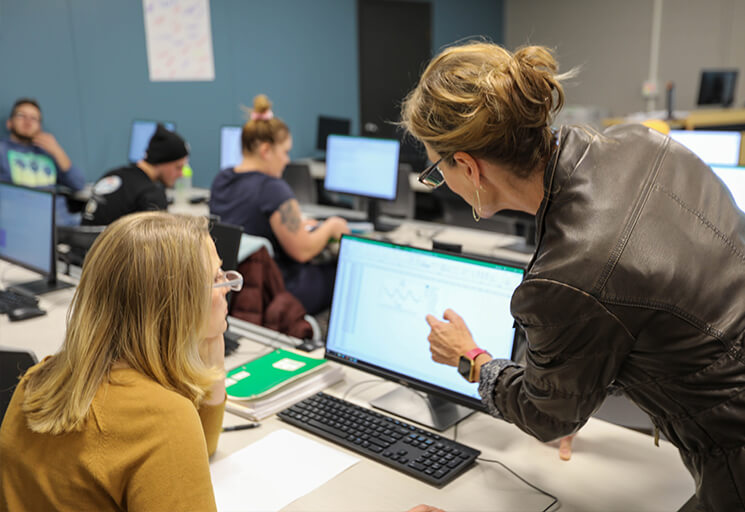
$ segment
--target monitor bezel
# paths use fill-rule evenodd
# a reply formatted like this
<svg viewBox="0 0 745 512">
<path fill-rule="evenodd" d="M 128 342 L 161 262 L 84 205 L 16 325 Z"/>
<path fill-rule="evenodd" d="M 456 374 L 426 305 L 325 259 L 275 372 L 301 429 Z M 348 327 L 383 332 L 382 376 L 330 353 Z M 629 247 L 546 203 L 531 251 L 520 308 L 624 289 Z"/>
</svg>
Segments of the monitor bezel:
<svg viewBox="0 0 745 512">
<path fill-rule="evenodd" d="M 465 406 L 478 411 L 485 412 L 486 407 L 481 400 L 455 392 L 446 388 L 392 371 L 373 364 L 331 352 L 326 344 L 325 350 L 325 358 L 380 377 L 406 387 L 444 398 L 454 403 Z M 522 270 L 523 280 L 527 271 L 523 263 L 500 258 L 495 258 L 479 255 L 465 254 L 436 249 L 426 249 L 410 245 L 378 240 L 374 238 L 344 234 L 339 244 L 343 244 L 345 239 L 370 240 L 383 245 L 415 250 L 419 252 L 447 255 L 481 262 L 506 266 Z M 510 358 L 514 361 L 517 349 L 518 327 L 515 325 Z M 333 306 L 328 320 L 330 326 L 333 313 Z M 457 367 L 452 367 L 453 372 L 457 371 Z"/>
<path fill-rule="evenodd" d="M 395 142 L 398 144 L 398 152 L 396 162 L 396 168 L 394 180 L 394 192 L 392 198 L 381 196 L 366 195 L 360 193 L 343 190 L 327 188 L 328 166 L 328 152 L 327 150 L 326 165 L 323 187 L 326 191 L 343 194 L 350 196 L 380 201 L 395 201 L 398 196 L 398 181 L 401 164 L 400 156 L 401 150 L 401 143 L 398 139 L 382 138 L 332 134 L 328 137 L 337 137 L 350 139 Z"/>
<path fill-rule="evenodd" d="M 24 186 L 10 182 L 0 182 L 0 187 L 7 186 L 23 189 L 33 192 L 50 196 L 52 214 L 51 217 L 51 242 L 49 270 L 43 269 L 16 259 L 7 256 L 0 253 L 0 259 L 42 275 L 47 279 L 47 282 L 52 283 L 56 281 L 56 261 L 57 251 L 56 246 L 57 242 L 56 225 L 56 194 L 54 190 Z"/>
<path fill-rule="evenodd" d="M 240 148 L 242 152 L 242 132 L 244 125 L 225 124 L 221 124 L 218 133 L 218 149 L 219 147 L 218 156 L 218 169 L 221 171 L 230 167 L 223 167 L 222 162 L 222 144 L 223 130 L 226 128 L 238 128 L 241 132 L 241 141 Z"/>
<path fill-rule="evenodd" d="M 176 131 L 177 126 L 175 122 L 171 121 L 161 121 L 157 120 L 140 118 L 136 118 L 131 121 L 130 126 L 130 134 L 127 155 L 127 160 L 131 163 L 135 163 L 139 160 L 131 160 L 131 152 L 134 132 L 134 128 L 136 123 L 155 123 L 156 127 L 159 123 L 164 125 L 169 124 L 173 125 L 173 129 L 168 129 L 171 131 Z"/>
</svg>

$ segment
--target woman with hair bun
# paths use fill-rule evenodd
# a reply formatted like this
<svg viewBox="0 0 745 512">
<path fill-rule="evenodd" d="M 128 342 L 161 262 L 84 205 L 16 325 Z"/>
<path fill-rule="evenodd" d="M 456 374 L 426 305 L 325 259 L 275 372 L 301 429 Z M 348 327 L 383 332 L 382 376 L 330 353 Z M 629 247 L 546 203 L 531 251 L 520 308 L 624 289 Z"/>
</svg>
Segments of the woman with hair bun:
<svg viewBox="0 0 745 512">
<path fill-rule="evenodd" d="M 286 288 L 299 300 L 311 315 L 330 307 L 336 262 L 316 265 L 308 263 L 323 250 L 331 239 L 337 239 L 349 231 L 346 221 L 339 217 L 331 217 L 321 223 L 303 218 L 299 205 L 290 186 L 282 178 L 282 173 L 290 160 L 289 155 L 292 145 L 292 138 L 288 126 L 273 114 L 270 100 L 264 95 L 258 95 L 254 100 L 253 110 L 242 131 L 242 162 L 235 167 L 221 170 L 215 178 L 211 187 L 210 212 L 219 215 L 224 222 L 242 226 L 246 233 L 267 238 L 272 243 L 276 260 L 284 278 Z"/>
<path fill-rule="evenodd" d="M 684 463 L 695 478 L 699 503 L 710 510 L 745 510 L 745 350 L 745 217 L 714 173 L 692 153 L 659 132 L 637 124 L 612 127 L 601 134 L 582 127 L 551 128 L 552 118 L 563 105 L 564 95 L 557 63 L 548 48 L 531 46 L 512 53 L 494 44 L 478 42 L 448 48 L 432 60 L 402 106 L 402 124 L 423 143 L 433 165 L 421 173 L 419 180 L 433 188 L 445 183 L 472 206 L 475 220 L 508 208 L 537 215 L 536 249 L 522 284 L 514 291 L 510 311 L 527 336 L 526 364 L 494 359 L 478 347 L 461 317 L 449 308 L 440 319 L 428 314 L 430 351 L 435 361 L 454 366 L 468 379 L 479 382 L 479 392 L 488 410 L 545 442 L 575 433 L 601 404 L 612 388 L 621 391 L 650 416 L 654 424 L 680 451 Z"/>
</svg>

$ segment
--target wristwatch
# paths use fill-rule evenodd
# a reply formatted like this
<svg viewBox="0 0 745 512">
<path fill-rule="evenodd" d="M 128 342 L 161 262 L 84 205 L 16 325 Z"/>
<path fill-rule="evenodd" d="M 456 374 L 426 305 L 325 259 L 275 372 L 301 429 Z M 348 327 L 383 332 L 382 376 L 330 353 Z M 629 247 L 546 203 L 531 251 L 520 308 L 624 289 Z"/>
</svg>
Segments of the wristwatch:
<svg viewBox="0 0 745 512">
<path fill-rule="evenodd" d="M 460 357 L 458 365 L 458 372 L 469 382 L 475 382 L 474 372 L 476 368 L 474 363 L 478 355 L 485 353 L 490 355 L 486 350 L 476 347 Z"/>
</svg>

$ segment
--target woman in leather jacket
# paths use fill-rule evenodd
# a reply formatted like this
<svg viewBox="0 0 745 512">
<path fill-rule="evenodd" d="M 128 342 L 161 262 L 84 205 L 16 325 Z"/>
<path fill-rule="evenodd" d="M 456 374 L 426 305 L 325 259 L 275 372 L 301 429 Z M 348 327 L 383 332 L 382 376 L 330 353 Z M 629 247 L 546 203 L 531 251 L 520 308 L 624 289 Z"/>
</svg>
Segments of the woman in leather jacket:
<svg viewBox="0 0 745 512">
<path fill-rule="evenodd" d="M 432 60 L 402 106 L 402 125 L 423 143 L 433 165 L 422 173 L 419 180 L 433 187 L 445 183 L 472 206 L 475 220 L 508 208 L 537 215 L 536 249 L 523 282 L 512 295 L 511 313 L 525 331 L 528 343 L 525 365 L 494 358 L 481 350 L 458 313 L 447 309 L 442 320 L 428 314 L 430 350 L 435 361 L 458 367 L 464 376 L 478 382 L 480 394 L 490 413 L 545 441 L 575 433 L 601 404 L 612 386 L 619 389 L 651 417 L 654 426 L 679 448 L 683 461 L 695 479 L 699 504 L 711 510 L 745 510 L 745 353 L 745 217 L 726 188 L 701 160 L 666 136 L 640 125 L 615 126 L 601 134 L 582 126 L 551 130 L 552 118 L 563 106 L 564 96 L 557 64 L 548 48 L 533 46 L 510 52 L 494 44 L 478 42 L 448 48 Z"/>
</svg>

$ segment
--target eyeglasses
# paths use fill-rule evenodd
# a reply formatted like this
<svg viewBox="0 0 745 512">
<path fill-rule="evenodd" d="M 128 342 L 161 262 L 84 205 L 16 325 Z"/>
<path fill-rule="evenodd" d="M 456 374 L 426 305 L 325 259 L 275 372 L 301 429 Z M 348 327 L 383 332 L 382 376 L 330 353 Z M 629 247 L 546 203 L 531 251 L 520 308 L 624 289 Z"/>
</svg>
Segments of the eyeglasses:
<svg viewBox="0 0 745 512">
<path fill-rule="evenodd" d="M 40 122 L 40 117 L 22 112 L 17 112 L 12 116 L 21 119 L 28 120 L 34 122 Z"/>
<path fill-rule="evenodd" d="M 428 167 L 418 175 L 418 181 L 430 189 L 435 189 L 441 186 L 445 181 L 444 176 L 438 166 L 442 162 L 443 158 L 441 158 Z"/>
<path fill-rule="evenodd" d="M 239 272 L 232 270 L 226 271 L 219 269 L 218 275 L 217 275 L 213 284 L 213 288 L 229 287 L 233 291 L 237 292 L 241 290 L 243 285 L 243 276 Z"/>
</svg>

